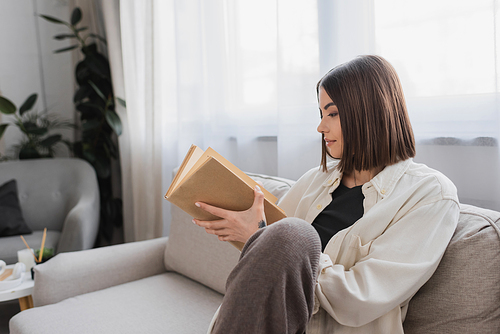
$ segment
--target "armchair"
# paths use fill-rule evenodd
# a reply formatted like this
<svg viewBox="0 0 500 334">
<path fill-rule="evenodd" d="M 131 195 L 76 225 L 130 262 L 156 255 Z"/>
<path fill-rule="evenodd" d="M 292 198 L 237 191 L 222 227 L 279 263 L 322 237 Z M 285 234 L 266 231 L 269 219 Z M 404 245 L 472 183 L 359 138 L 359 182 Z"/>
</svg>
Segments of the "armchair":
<svg viewBox="0 0 500 334">
<path fill-rule="evenodd" d="M 26 223 L 34 233 L 23 236 L 32 248 L 38 248 L 41 244 L 43 229 L 48 228 L 45 248 L 53 248 L 56 253 L 88 249 L 93 247 L 98 231 L 100 205 L 98 184 L 94 169 L 84 160 L 69 158 L 58 158 L 54 159 L 44 159 L 11 161 L 0 163 L 0 185 L 12 179 L 17 181 L 19 201 L 23 216 Z M 8 263 L 17 263 L 17 251 L 26 248 L 18 235 L 0 238 L 0 258 Z"/>
</svg>

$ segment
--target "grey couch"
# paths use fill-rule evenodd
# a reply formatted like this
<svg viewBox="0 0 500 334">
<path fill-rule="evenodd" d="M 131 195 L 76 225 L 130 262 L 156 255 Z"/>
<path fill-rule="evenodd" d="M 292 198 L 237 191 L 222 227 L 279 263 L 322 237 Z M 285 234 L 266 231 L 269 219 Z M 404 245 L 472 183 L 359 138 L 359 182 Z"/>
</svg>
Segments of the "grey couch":
<svg viewBox="0 0 500 334">
<path fill-rule="evenodd" d="M 88 249 L 93 247 L 98 232 L 99 220 L 99 191 L 95 172 L 91 165 L 84 160 L 68 158 L 21 160 L 0 163 L 0 185 L 12 179 L 17 180 L 18 195 L 23 216 L 26 223 L 34 233 L 23 235 L 29 245 L 34 249 L 40 248 L 44 228 L 48 229 L 45 248 L 53 248 L 56 252 L 64 252 Z M 17 251 L 26 248 L 20 236 L 0 237 L 0 259 L 9 264 L 17 262 Z"/>
<path fill-rule="evenodd" d="M 239 253 L 231 244 L 218 241 L 216 237 L 206 234 L 203 229 L 191 223 L 191 218 L 173 206 L 171 229 L 169 237 L 71 253 L 60 254 L 46 263 L 36 267 L 34 298 L 35 308 L 21 312 L 10 320 L 11 334 L 31 333 L 205 333 L 213 315 L 222 300 L 226 278 L 238 259 Z M 411 302 L 405 323 L 405 333 L 500 333 L 500 233 L 498 229 L 500 213 L 475 207 L 463 205 L 457 230 L 438 269 L 428 283 L 416 294 Z M 258 175 L 251 175 L 279 198 L 288 190 L 293 181 Z"/>
</svg>

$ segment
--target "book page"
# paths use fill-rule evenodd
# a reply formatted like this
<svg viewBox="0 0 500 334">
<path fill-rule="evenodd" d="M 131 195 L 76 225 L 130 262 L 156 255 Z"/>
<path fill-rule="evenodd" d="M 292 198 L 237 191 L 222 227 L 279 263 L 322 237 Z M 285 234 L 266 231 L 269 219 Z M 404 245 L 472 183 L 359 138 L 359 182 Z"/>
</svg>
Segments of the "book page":
<svg viewBox="0 0 500 334">
<path fill-rule="evenodd" d="M 182 182 L 185 178 L 188 173 L 193 167 L 196 163 L 203 155 L 204 151 L 195 145 L 192 145 L 189 150 L 180 167 L 174 179 L 165 196 L 166 197 L 170 196 L 170 195 Z"/>
<path fill-rule="evenodd" d="M 172 192 L 180 186 L 184 181 L 188 179 L 208 160 L 213 157 L 229 169 L 249 186 L 253 189 L 258 183 L 210 147 L 205 152 L 196 146 L 192 145 L 178 172 L 164 198 L 171 196 Z M 261 187 L 266 199 L 272 203 L 276 203 L 277 199 L 274 195 L 262 187 Z"/>
</svg>

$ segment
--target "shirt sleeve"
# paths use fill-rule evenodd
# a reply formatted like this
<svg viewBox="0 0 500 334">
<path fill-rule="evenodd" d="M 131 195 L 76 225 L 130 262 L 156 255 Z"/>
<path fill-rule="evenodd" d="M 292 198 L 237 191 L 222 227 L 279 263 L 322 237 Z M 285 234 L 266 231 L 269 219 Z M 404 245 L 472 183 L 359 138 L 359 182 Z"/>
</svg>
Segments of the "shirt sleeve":
<svg viewBox="0 0 500 334">
<path fill-rule="evenodd" d="M 459 205 L 454 200 L 439 200 L 439 201 L 422 206 L 408 213 L 393 224 L 381 235 L 368 244 L 349 247 L 348 252 L 363 252 L 360 259 L 350 268 L 346 270 L 342 265 L 334 263 L 327 254 L 321 254 L 318 281 L 316 287 L 316 296 L 321 306 L 339 323 L 346 326 L 357 327 L 362 326 L 382 316 L 411 298 L 432 275 L 436 269 L 456 228 L 459 214 Z"/>
</svg>

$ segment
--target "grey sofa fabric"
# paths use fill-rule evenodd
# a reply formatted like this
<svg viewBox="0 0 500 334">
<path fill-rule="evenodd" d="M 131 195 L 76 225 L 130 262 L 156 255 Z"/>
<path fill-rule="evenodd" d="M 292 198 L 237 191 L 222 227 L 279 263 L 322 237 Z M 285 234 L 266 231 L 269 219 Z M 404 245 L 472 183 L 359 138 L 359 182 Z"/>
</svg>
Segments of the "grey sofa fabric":
<svg viewBox="0 0 500 334">
<path fill-rule="evenodd" d="M 0 163 L 0 185 L 12 179 L 17 179 L 19 200 L 24 219 L 34 233 L 24 237 L 33 249 L 40 248 L 42 237 L 41 231 L 46 227 L 49 234 L 46 244 L 46 248 L 53 248 L 58 252 L 72 251 L 92 248 L 97 235 L 99 219 L 99 193 L 96 175 L 92 166 L 83 160 L 68 158 L 59 158 L 55 159 L 45 159 L 10 161 Z M 17 263 L 17 251 L 26 248 L 19 236 L 0 238 L 0 258 L 8 263 Z"/>
<path fill-rule="evenodd" d="M 27 333 L 47 334 L 132 333 L 204 333 L 213 315 L 222 301 L 222 295 L 176 273 L 170 272 L 148 277 L 125 284 L 119 285 L 95 292 L 69 298 L 55 304 L 23 311 L 22 317 L 16 316 L 10 323 L 10 334 Z"/>
<path fill-rule="evenodd" d="M 11 334 L 46 333 L 206 333 L 212 316 L 222 299 L 227 276 L 240 255 L 233 246 L 219 241 L 192 223 L 191 218 L 173 206 L 170 237 L 59 255 L 36 269 L 34 300 L 36 308 L 22 312 L 10 320 Z M 500 333 L 500 322 L 499 309 L 500 304 L 499 237 L 497 229 L 500 213 L 464 205 L 457 230 L 435 274 L 411 301 L 405 323 L 405 333 Z M 266 189 L 274 191 L 280 197 L 294 182 L 266 176 L 252 175 L 255 179 L 263 182 Z"/>
<path fill-rule="evenodd" d="M 35 284 L 33 298 L 35 307 L 53 304 L 68 298 L 104 289 L 166 272 L 163 261 L 167 238 L 159 238 L 151 240 L 93 249 L 81 252 L 62 253 L 43 264 L 35 266 Z"/>
<path fill-rule="evenodd" d="M 500 333 L 500 213 L 468 205 L 462 205 L 458 226 L 438 268 L 432 277 L 419 291 L 410 302 L 407 316 L 404 325 L 405 333 L 414 334 L 424 333 L 431 334 L 464 333 Z"/>
<path fill-rule="evenodd" d="M 174 206 L 171 207 L 172 221 L 170 233 L 165 253 L 165 267 L 169 270 L 178 272 L 215 290 L 221 293 L 225 293 L 225 282 L 230 272 L 237 262 L 239 257 L 240 252 L 231 244 L 219 241 L 215 235 L 207 235 L 204 229 L 190 222 L 192 218 L 180 209 Z M 256 181 L 262 183 L 266 189 L 279 199 L 286 193 L 295 182 L 287 179 L 259 174 L 246 173 Z M 177 222 L 186 222 L 181 224 Z"/>
</svg>

